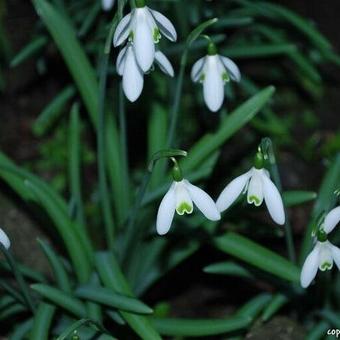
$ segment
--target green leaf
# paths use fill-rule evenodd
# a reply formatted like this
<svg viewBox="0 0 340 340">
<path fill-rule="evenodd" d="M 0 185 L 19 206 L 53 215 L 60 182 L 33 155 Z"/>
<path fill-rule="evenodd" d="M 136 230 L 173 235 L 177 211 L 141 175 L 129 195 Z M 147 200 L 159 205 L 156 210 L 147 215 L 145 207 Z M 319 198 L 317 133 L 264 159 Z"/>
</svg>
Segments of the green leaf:
<svg viewBox="0 0 340 340">
<path fill-rule="evenodd" d="M 39 339 L 40 340 L 47 340 L 51 337 L 49 337 L 49 332 L 53 317 L 56 309 L 55 306 L 50 305 L 45 303 L 41 303 L 38 308 L 35 314 L 33 326 L 30 335 L 30 339 L 33 340 Z"/>
<path fill-rule="evenodd" d="M 286 304 L 289 300 L 287 296 L 281 293 L 276 293 L 278 294 L 274 295 L 272 299 L 268 305 L 263 312 L 261 319 L 266 322 L 267 321 L 282 307 Z"/>
<path fill-rule="evenodd" d="M 51 266 L 55 279 L 56 279 L 57 285 L 59 288 L 67 293 L 71 293 L 72 291 L 70 282 L 68 276 L 61 260 L 59 257 L 49 245 L 45 242 L 39 239 L 38 238 L 38 242 L 41 247 Z"/>
<path fill-rule="evenodd" d="M 232 317 L 227 319 L 183 319 L 175 318 L 171 319 L 163 318 L 153 318 L 152 321 L 157 330 L 163 335 L 165 336 L 178 337 L 176 336 L 194 337 L 213 336 L 233 332 L 245 328 L 249 325 L 249 319 L 242 317 Z"/>
<path fill-rule="evenodd" d="M 130 288 L 123 274 L 120 269 L 116 260 L 112 254 L 100 252 L 96 256 L 96 267 L 101 280 L 105 286 L 117 292 L 125 295 L 132 296 Z M 134 314 L 126 312 L 121 312 L 122 317 L 139 336 L 142 340 L 161 340 L 160 336 L 151 324 L 149 319 L 147 317 Z"/>
<path fill-rule="evenodd" d="M 47 37 L 43 36 L 41 36 L 31 41 L 15 55 L 10 64 L 11 67 L 15 67 L 17 66 L 26 60 L 31 57 L 40 50 L 46 45 L 48 41 Z"/>
<path fill-rule="evenodd" d="M 48 29 L 65 61 L 82 97 L 91 119 L 94 126 L 97 127 L 98 97 L 98 85 L 96 80 L 95 73 L 77 38 L 73 28 L 70 24 L 68 20 L 64 18 L 62 14 L 57 11 L 52 5 L 44 0 L 33 0 L 33 3 L 38 14 Z"/>
<path fill-rule="evenodd" d="M 21 325 L 16 325 L 14 330 L 10 337 L 11 340 L 22 340 L 27 339 L 28 332 L 29 332 L 32 327 L 33 323 L 33 319 L 29 319 L 19 324 Z"/>
<path fill-rule="evenodd" d="M 282 193 L 282 197 L 284 202 L 285 207 L 289 207 L 299 205 L 316 199 L 317 197 L 317 193 L 310 191 L 287 191 Z"/>
<path fill-rule="evenodd" d="M 210 26 L 217 22 L 219 20 L 216 18 L 212 18 L 214 19 L 206 20 L 208 21 L 202 23 L 192 31 L 191 32 L 188 37 L 187 40 L 187 46 L 189 46 L 200 36 L 202 32 Z"/>
<path fill-rule="evenodd" d="M 262 293 L 251 299 L 246 303 L 237 311 L 236 316 L 244 317 L 250 319 L 251 322 L 255 321 L 254 320 L 257 316 L 270 301 L 272 297 L 271 295 L 266 293 Z"/>
<path fill-rule="evenodd" d="M 44 135 L 48 130 L 57 120 L 60 116 L 69 100 L 75 95 L 75 89 L 71 84 L 63 89 L 60 93 L 56 95 L 52 101 L 44 108 L 37 119 L 34 123 L 32 128 L 35 135 L 40 136 Z"/>
<path fill-rule="evenodd" d="M 152 309 L 140 301 L 131 297 L 120 294 L 115 293 L 112 289 L 95 286 L 84 286 L 77 289 L 76 292 L 77 297 L 95 302 L 115 308 L 121 310 L 138 314 L 150 314 L 154 311 Z"/>
<path fill-rule="evenodd" d="M 192 147 L 188 153 L 188 157 L 182 162 L 182 166 L 186 171 L 195 169 L 215 151 L 220 147 L 232 136 L 254 117 L 270 99 L 274 92 L 274 87 L 269 86 L 258 93 L 249 99 L 230 114 L 223 119 L 218 130 L 214 133 L 205 135 Z"/>
<path fill-rule="evenodd" d="M 224 48 L 222 51 L 224 55 L 229 55 L 227 56 L 236 59 L 245 58 L 255 58 L 270 57 L 278 55 L 287 54 L 293 53 L 297 51 L 296 45 L 292 44 L 265 44 L 261 45 L 257 44 L 258 45 L 237 46 L 228 48 Z"/>
<path fill-rule="evenodd" d="M 245 237 L 232 232 L 228 232 L 222 236 L 215 238 L 214 242 L 217 248 L 226 253 L 236 257 L 254 266 L 272 274 L 283 279 L 294 282 L 299 282 L 300 273 L 300 269 L 283 257 L 260 245 L 250 240 Z"/>
<path fill-rule="evenodd" d="M 323 320 L 316 324 L 308 333 L 305 338 L 307 340 L 317 340 L 324 339 L 326 333 L 329 328 L 330 330 L 330 324 L 327 322 Z"/>
<path fill-rule="evenodd" d="M 46 285 L 42 284 L 34 284 L 30 287 L 44 298 L 51 302 L 57 306 L 62 308 L 78 317 L 86 317 L 86 309 L 84 304 L 80 300 L 75 298 L 71 295 L 51 286 Z"/>
<path fill-rule="evenodd" d="M 240 265 L 234 262 L 228 261 L 224 261 L 226 262 L 220 262 L 208 265 L 209 266 L 204 267 L 203 271 L 206 273 L 213 274 L 227 275 L 248 278 L 252 278 L 253 276 L 249 271 Z"/>
</svg>

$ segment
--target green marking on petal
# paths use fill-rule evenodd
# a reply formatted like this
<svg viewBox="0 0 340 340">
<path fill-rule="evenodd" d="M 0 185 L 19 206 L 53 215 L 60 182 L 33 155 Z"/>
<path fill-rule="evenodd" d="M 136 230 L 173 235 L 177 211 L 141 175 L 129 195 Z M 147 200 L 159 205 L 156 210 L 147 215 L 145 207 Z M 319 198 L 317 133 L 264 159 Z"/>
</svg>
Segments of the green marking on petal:
<svg viewBox="0 0 340 340">
<path fill-rule="evenodd" d="M 189 202 L 183 202 L 178 206 L 176 208 L 176 212 L 180 215 L 184 215 L 185 213 L 190 214 L 193 212 L 193 205 L 188 203 Z"/>
<path fill-rule="evenodd" d="M 133 42 L 134 38 L 134 32 L 132 31 L 131 30 L 128 37 L 128 41 L 131 42 Z"/>
<path fill-rule="evenodd" d="M 155 43 L 158 43 L 161 38 L 160 30 L 159 30 L 157 26 L 155 29 L 154 27 L 153 35 L 153 39 Z"/>
<path fill-rule="evenodd" d="M 325 262 L 321 264 L 320 269 L 322 271 L 324 271 L 332 269 L 332 263 L 326 262 Z"/>
<path fill-rule="evenodd" d="M 222 76 L 222 80 L 225 82 L 229 82 L 230 80 L 229 74 L 227 72 L 223 72 Z"/>
<path fill-rule="evenodd" d="M 253 203 L 257 206 L 259 206 L 261 204 L 261 200 L 256 196 L 253 195 L 248 198 L 248 202 L 249 204 L 253 204 Z"/>
<path fill-rule="evenodd" d="M 205 74 L 202 73 L 199 78 L 199 81 L 202 82 L 205 80 Z"/>
</svg>

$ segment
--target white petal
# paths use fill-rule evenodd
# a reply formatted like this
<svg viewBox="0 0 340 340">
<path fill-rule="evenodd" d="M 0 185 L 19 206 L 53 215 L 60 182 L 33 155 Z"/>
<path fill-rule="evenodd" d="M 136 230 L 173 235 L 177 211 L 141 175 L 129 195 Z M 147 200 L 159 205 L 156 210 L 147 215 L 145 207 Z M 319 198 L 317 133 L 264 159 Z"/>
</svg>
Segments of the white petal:
<svg viewBox="0 0 340 340">
<path fill-rule="evenodd" d="M 335 246 L 330 243 L 329 244 L 329 245 L 333 259 L 337 266 L 340 271 L 340 250 L 339 248 Z"/>
<path fill-rule="evenodd" d="M 277 224 L 282 225 L 285 223 L 285 215 L 283 203 L 281 196 L 278 190 L 272 181 L 265 175 L 262 176 L 263 187 L 263 191 L 265 202 L 267 206 L 269 213 L 272 218 Z"/>
<path fill-rule="evenodd" d="M 239 82 L 241 79 L 241 75 L 240 71 L 238 67 L 231 59 L 226 57 L 220 56 L 220 58 L 228 73 L 231 79 L 237 82 Z"/>
<path fill-rule="evenodd" d="M 123 89 L 126 96 L 133 103 L 140 95 L 142 91 L 144 82 L 143 73 L 139 67 L 136 60 L 133 50 L 132 46 L 127 48 L 125 60 L 123 75 Z"/>
<path fill-rule="evenodd" d="M 135 52 L 136 57 L 139 65 L 143 71 L 143 72 L 147 72 L 151 67 L 154 61 L 155 49 L 152 30 L 148 22 L 146 8 L 137 8 L 135 13 L 136 17 L 136 25 L 134 33 L 134 44 L 133 44 Z"/>
<path fill-rule="evenodd" d="M 247 202 L 250 204 L 254 204 L 255 206 L 259 206 L 262 204 L 263 200 L 263 184 L 262 180 L 263 170 L 260 170 L 253 168 L 251 170 L 251 178 L 249 182 L 247 194 Z"/>
<path fill-rule="evenodd" d="M 331 245 L 329 241 L 324 241 L 326 242 L 318 242 L 320 246 L 319 261 L 319 269 L 322 271 L 324 271 L 332 269 L 333 265 L 333 258 L 331 249 L 330 245 Z"/>
<path fill-rule="evenodd" d="M 115 31 L 113 39 L 113 43 L 115 47 L 121 45 L 128 37 L 130 33 L 130 29 L 131 13 L 122 18 L 122 19 L 119 23 Z"/>
<path fill-rule="evenodd" d="M 166 234 L 169 230 L 174 216 L 175 210 L 175 197 L 174 184 L 172 184 L 170 188 L 162 200 L 159 207 L 157 215 L 156 227 L 158 234 L 162 235 Z"/>
<path fill-rule="evenodd" d="M 172 23 L 164 15 L 157 11 L 149 9 L 155 19 L 161 33 L 167 38 L 171 41 L 176 41 L 177 39 L 177 33 Z"/>
<path fill-rule="evenodd" d="M 204 79 L 203 83 L 204 99 L 209 109 L 214 112 L 218 111 L 222 105 L 224 98 L 224 82 L 220 70 L 217 57 L 215 56 L 207 56 L 204 71 Z"/>
<path fill-rule="evenodd" d="M 301 273 L 300 280 L 301 285 L 303 288 L 307 288 L 315 277 L 318 269 L 319 261 L 319 257 L 320 249 L 319 244 L 318 242 L 312 251 L 307 257 L 303 265 Z"/>
<path fill-rule="evenodd" d="M 0 242 L 7 250 L 10 246 L 10 241 L 8 237 L 4 231 L 0 228 Z"/>
<path fill-rule="evenodd" d="M 185 213 L 190 214 L 193 212 L 193 203 L 188 190 L 186 184 L 184 180 L 175 183 L 175 187 L 176 205 L 176 212 L 180 215 L 184 215 Z"/>
<path fill-rule="evenodd" d="M 221 212 L 229 208 L 238 197 L 241 193 L 243 189 L 246 185 L 248 180 L 249 180 L 251 173 L 249 170 L 248 172 L 242 175 L 237 177 L 228 184 L 221 193 L 218 198 L 216 203 L 217 209 Z"/>
<path fill-rule="evenodd" d="M 330 233 L 340 221 L 340 206 L 333 209 L 329 212 L 325 218 L 324 225 L 324 229 L 326 233 Z"/>
<path fill-rule="evenodd" d="M 155 60 L 162 71 L 163 72 L 168 75 L 172 77 L 174 76 L 174 70 L 170 62 L 166 56 L 160 51 L 159 50 L 155 52 Z"/>
<path fill-rule="evenodd" d="M 202 57 L 204 58 L 201 58 L 197 61 L 194 64 L 191 71 L 191 78 L 193 82 L 195 82 L 199 81 L 203 70 L 205 58 L 207 57 Z"/>
<path fill-rule="evenodd" d="M 121 76 L 122 76 L 124 71 L 125 59 L 126 55 L 125 55 L 127 51 L 127 46 L 126 46 L 119 52 L 116 63 L 116 67 L 117 73 Z"/>
<path fill-rule="evenodd" d="M 113 6 L 115 1 L 113 0 L 102 0 L 102 7 L 104 11 L 106 11 L 110 10 Z"/>
<path fill-rule="evenodd" d="M 218 211 L 215 203 L 209 195 L 204 191 L 196 186 L 192 185 L 191 183 L 186 180 L 185 179 L 186 186 L 194 203 L 197 207 L 204 215 L 204 216 L 210 220 L 215 221 L 220 220 L 221 217 L 219 211 Z"/>
</svg>

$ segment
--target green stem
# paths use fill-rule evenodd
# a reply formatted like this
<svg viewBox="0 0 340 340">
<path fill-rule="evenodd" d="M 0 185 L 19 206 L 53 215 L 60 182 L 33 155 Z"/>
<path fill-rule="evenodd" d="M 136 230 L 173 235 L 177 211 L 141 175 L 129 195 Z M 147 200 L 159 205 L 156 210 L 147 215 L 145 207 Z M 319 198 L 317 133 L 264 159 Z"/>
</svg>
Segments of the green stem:
<svg viewBox="0 0 340 340">
<path fill-rule="evenodd" d="M 17 267 L 16 261 L 14 259 L 11 253 L 1 244 L 0 245 L 0 249 L 7 261 L 12 270 L 14 276 L 18 284 L 26 303 L 27 306 L 34 314 L 35 310 L 35 305 L 33 301 L 29 291 L 29 287 L 20 271 Z"/>
<path fill-rule="evenodd" d="M 106 239 L 110 249 L 114 249 L 114 235 L 115 227 L 113 218 L 111 208 L 110 198 L 108 190 L 108 184 L 106 171 L 105 152 L 105 106 L 106 86 L 108 69 L 109 57 L 110 53 L 104 53 L 101 60 L 100 69 L 99 92 L 99 104 L 98 121 L 97 142 L 98 164 L 99 183 L 100 199 L 101 207 L 104 219 Z"/>
<path fill-rule="evenodd" d="M 278 190 L 282 195 L 282 186 L 278 168 L 272 142 L 269 138 L 264 138 L 261 143 L 261 150 L 263 144 L 263 149 L 268 155 L 271 173 L 273 180 Z M 288 213 L 284 206 L 285 216 L 286 216 L 285 221 L 285 237 L 288 254 L 289 259 L 294 263 L 296 263 L 296 255 L 295 251 L 293 238 L 292 229 L 289 218 Z"/>
<path fill-rule="evenodd" d="M 176 138 L 176 131 L 178 119 L 180 99 L 182 94 L 184 75 L 187 62 L 188 54 L 188 48 L 185 48 L 185 49 L 182 55 L 180 65 L 180 69 L 176 85 L 175 94 L 173 103 L 170 115 L 170 124 L 167 145 L 168 148 L 173 147 L 175 147 L 174 142 Z"/>
</svg>

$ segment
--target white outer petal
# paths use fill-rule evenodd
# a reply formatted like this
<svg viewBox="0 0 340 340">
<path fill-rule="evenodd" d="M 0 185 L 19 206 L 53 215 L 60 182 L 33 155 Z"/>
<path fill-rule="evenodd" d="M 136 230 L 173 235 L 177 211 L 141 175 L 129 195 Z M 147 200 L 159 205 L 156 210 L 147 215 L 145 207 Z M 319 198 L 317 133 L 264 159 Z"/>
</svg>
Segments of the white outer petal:
<svg viewBox="0 0 340 340">
<path fill-rule="evenodd" d="M 161 51 L 157 50 L 155 53 L 155 60 L 162 71 L 163 72 L 168 75 L 172 77 L 174 76 L 174 70 L 169 60 L 168 59 Z"/>
<path fill-rule="evenodd" d="M 166 194 L 163 198 L 160 204 L 157 215 L 156 227 L 158 235 L 163 235 L 167 233 L 169 231 L 175 213 L 175 209 L 176 201 L 175 199 L 174 182 Z"/>
<path fill-rule="evenodd" d="M 300 281 L 301 285 L 303 288 L 307 288 L 316 276 L 319 264 L 319 259 L 320 247 L 319 243 L 317 243 L 312 251 L 307 257 L 303 265 L 301 272 Z"/>
<path fill-rule="evenodd" d="M 168 39 L 173 42 L 177 40 L 177 33 L 175 28 L 169 19 L 159 12 L 148 8 L 151 13 L 153 16 L 157 24 L 159 29 L 164 36 Z"/>
<path fill-rule="evenodd" d="M 115 0 L 102 0 L 102 7 L 104 11 L 108 11 L 113 7 Z"/>
<path fill-rule="evenodd" d="M 221 217 L 219 212 L 216 207 L 215 203 L 209 195 L 204 191 L 196 186 L 192 185 L 191 183 L 186 180 L 185 179 L 185 183 L 188 190 L 192 200 L 197 207 L 204 215 L 204 216 L 210 220 L 215 221 L 220 220 Z"/>
<path fill-rule="evenodd" d="M 339 270 L 340 270 L 340 250 L 339 248 L 335 246 L 330 243 L 329 244 L 329 248 L 330 248 L 333 259 Z"/>
<path fill-rule="evenodd" d="M 324 229 L 326 233 L 330 233 L 340 221 L 340 206 L 338 206 L 330 211 L 326 216 L 324 222 Z"/>
<path fill-rule="evenodd" d="M 224 82 L 220 71 L 219 62 L 217 55 L 213 56 L 207 56 L 204 70 L 205 76 L 203 83 L 203 87 L 204 99 L 209 109 L 214 112 L 218 111 L 221 107 L 223 103 L 224 97 Z"/>
<path fill-rule="evenodd" d="M 154 61 L 155 49 L 153 38 L 153 34 L 152 29 L 149 24 L 148 17 L 149 13 L 145 7 L 135 9 L 135 21 L 136 19 L 134 34 L 134 42 L 133 44 L 137 61 L 143 72 L 147 72 L 151 67 Z"/>
<path fill-rule="evenodd" d="M 143 89 L 144 81 L 143 74 L 137 63 L 132 46 L 129 46 L 125 55 L 125 61 L 123 75 L 123 89 L 126 96 L 133 103 L 140 95 Z"/>
<path fill-rule="evenodd" d="M 217 209 L 221 212 L 224 211 L 229 208 L 238 197 L 239 196 L 246 185 L 249 179 L 252 171 L 248 171 L 248 172 L 237 177 L 228 184 L 221 193 L 218 198 L 216 202 Z"/>
<path fill-rule="evenodd" d="M 128 46 L 126 46 L 119 52 L 116 63 L 116 68 L 117 72 L 121 77 L 123 74 L 124 70 L 125 60 L 127 49 Z"/>
<path fill-rule="evenodd" d="M 235 81 L 238 82 L 241 80 L 241 75 L 240 71 L 238 67 L 231 59 L 226 57 L 220 56 L 220 58 L 229 75 L 230 75 L 230 78 Z"/>
<path fill-rule="evenodd" d="M 0 243 L 7 249 L 9 248 L 11 244 L 9 239 L 6 233 L 0 228 Z"/>
<path fill-rule="evenodd" d="M 193 82 L 198 82 L 201 76 L 204 65 L 204 62 L 206 57 L 203 57 L 201 58 L 195 62 L 192 68 L 191 73 L 191 78 Z"/>
<path fill-rule="evenodd" d="M 282 225 L 285 223 L 285 215 L 283 203 L 281 196 L 278 190 L 272 181 L 265 175 L 263 175 L 262 178 L 264 199 L 268 209 L 269 213 L 272 218 L 277 224 Z"/>
<path fill-rule="evenodd" d="M 130 25 L 132 18 L 132 14 L 130 13 L 125 16 L 122 19 L 119 23 L 115 31 L 113 39 L 113 43 L 115 47 L 121 45 L 128 37 L 130 33 Z"/>
</svg>

